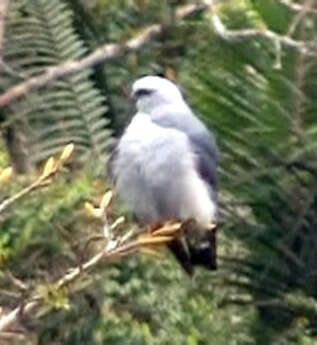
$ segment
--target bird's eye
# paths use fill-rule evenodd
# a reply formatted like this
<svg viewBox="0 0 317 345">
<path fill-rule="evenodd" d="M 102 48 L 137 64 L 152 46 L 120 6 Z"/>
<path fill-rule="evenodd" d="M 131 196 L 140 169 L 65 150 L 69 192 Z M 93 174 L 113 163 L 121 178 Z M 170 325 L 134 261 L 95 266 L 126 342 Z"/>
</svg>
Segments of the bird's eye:
<svg viewBox="0 0 317 345">
<path fill-rule="evenodd" d="M 141 97 L 151 95 L 154 91 L 155 90 L 147 89 L 140 89 L 138 90 L 134 93 L 134 97 L 137 99 Z"/>
</svg>

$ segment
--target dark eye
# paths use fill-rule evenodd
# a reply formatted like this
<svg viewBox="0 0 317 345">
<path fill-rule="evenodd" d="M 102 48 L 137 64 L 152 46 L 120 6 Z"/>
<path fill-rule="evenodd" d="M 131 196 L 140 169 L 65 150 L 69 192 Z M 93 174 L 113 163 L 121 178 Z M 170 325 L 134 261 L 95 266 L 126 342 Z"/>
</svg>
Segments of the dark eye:
<svg viewBox="0 0 317 345">
<path fill-rule="evenodd" d="M 134 94 L 135 99 L 136 98 L 141 98 L 139 97 L 151 95 L 154 91 L 155 90 L 147 89 L 141 89 L 137 90 Z"/>
</svg>

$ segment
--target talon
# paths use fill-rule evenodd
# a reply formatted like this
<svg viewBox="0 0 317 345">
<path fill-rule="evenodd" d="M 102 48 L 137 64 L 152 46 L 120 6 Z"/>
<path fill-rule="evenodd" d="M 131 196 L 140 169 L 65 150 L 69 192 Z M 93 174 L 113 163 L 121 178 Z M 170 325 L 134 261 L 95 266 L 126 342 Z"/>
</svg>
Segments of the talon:
<svg viewBox="0 0 317 345">
<path fill-rule="evenodd" d="M 182 223 L 176 222 L 168 222 L 164 224 L 159 228 L 152 233 L 154 236 L 169 235 L 173 235 L 179 231 L 182 227 Z"/>
</svg>

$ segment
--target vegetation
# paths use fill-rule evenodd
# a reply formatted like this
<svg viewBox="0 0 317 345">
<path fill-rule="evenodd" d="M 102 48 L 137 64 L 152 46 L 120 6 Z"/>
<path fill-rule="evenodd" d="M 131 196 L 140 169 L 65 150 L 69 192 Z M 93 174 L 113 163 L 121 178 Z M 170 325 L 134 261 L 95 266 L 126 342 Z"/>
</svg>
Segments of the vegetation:
<svg viewBox="0 0 317 345">
<path fill-rule="evenodd" d="M 1 183 L 1 204 L 30 184 L 50 168 L 47 158 L 60 153 L 70 141 L 76 147 L 71 159 L 64 162 L 57 176 L 11 205 L 0 214 L 0 320 L 35 295 L 40 295 L 44 303 L 30 315 L 22 307 L 18 322 L 0 334 L 4 342 L 33 344 L 154 344 L 192 345 L 215 344 L 249 345 L 315 344 L 317 340 L 317 259 L 315 227 L 317 222 L 316 91 L 316 61 L 317 8 L 313 1 L 264 0 L 192 1 L 122 0 L 118 1 L 96 0 L 4 0 L 9 4 L 4 21 L 0 19 L 0 105 L 2 141 L 0 147 L 0 163 L 2 168 L 13 165 L 15 172 L 9 182 Z M 129 85 L 141 75 L 162 73 L 181 85 L 187 98 L 216 135 L 221 154 L 219 173 L 221 180 L 221 218 L 219 226 L 219 269 L 213 274 L 199 269 L 194 279 L 189 279 L 166 251 L 159 246 L 139 245 L 139 254 L 131 253 L 126 257 L 96 265 L 92 271 L 81 270 L 87 261 L 99 252 L 103 242 L 93 240 L 103 236 L 104 223 L 90 217 L 100 209 L 104 194 L 110 187 L 106 177 L 106 159 L 114 137 L 121 133 L 134 108 L 128 99 Z M 109 216 L 112 224 L 123 214 L 127 220 L 117 225 L 122 234 L 136 226 L 115 199 L 110 206 Z M 117 50 L 111 59 L 101 52 L 100 59 L 86 66 L 83 62 L 101 47 L 114 43 Z M 74 266 L 78 269 L 78 280 L 57 290 L 56 286 Z M 160 33 L 148 37 L 144 30 L 154 24 L 161 24 Z M 71 60 L 79 63 L 75 73 L 65 72 L 64 64 Z M 132 49 L 123 44 L 133 38 L 146 40 Z M 190 5 L 198 7 L 188 15 L 181 17 L 179 10 Z M 64 68 L 64 72 L 39 83 L 41 76 L 58 72 Z M 20 97 L 12 87 L 19 86 Z M 4 26 L 3 50 L 1 35 Z"/>
</svg>

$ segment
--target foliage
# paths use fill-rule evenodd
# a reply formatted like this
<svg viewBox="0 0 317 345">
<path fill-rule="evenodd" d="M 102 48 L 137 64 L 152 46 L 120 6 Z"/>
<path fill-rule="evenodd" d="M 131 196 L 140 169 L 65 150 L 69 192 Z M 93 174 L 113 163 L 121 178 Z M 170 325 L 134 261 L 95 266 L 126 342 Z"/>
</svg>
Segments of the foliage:
<svg viewBox="0 0 317 345">
<path fill-rule="evenodd" d="M 44 314 L 38 328 L 39 342 L 44 344 L 48 342 L 85 344 L 88 340 L 96 343 L 111 342 L 121 344 L 128 343 L 179 344 L 193 344 L 208 343 L 210 322 L 217 324 L 213 333 L 219 340 L 219 344 L 226 344 L 232 339 L 234 328 L 238 338 L 244 337 L 239 332 L 241 319 L 230 318 L 224 309 L 218 306 L 216 301 L 211 298 L 216 295 L 213 285 L 203 283 L 209 276 L 201 271 L 194 282 L 182 272 L 173 260 L 165 260 L 156 261 L 139 257 L 118 263 L 92 275 L 83 277 L 72 292 L 75 296 L 70 300 L 68 296 L 68 290 L 56 290 L 52 283 L 70 267 L 74 266 L 89 256 L 90 249 L 86 245 L 87 241 L 97 230 L 99 226 L 91 222 L 83 212 L 84 201 L 89 198 L 93 204 L 100 196 L 93 197 L 93 186 L 103 190 L 106 188 L 99 179 L 95 169 L 88 168 L 73 178 L 60 178 L 7 212 L 3 221 L 3 237 L 11 241 L 4 241 L 3 245 L 11 251 L 3 265 L 6 271 L 10 270 L 13 277 L 32 289 L 36 288 L 39 294 L 44 297 L 47 307 L 57 309 L 49 314 L 43 309 Z M 0 304 L 14 304 L 19 295 L 18 285 L 14 284 L 11 294 L 3 294 Z M 12 282 L 5 273 L 0 281 L 1 291 L 8 291 Z M 232 327 L 231 332 L 226 331 L 221 325 L 222 320 Z M 18 189 L 17 182 L 6 191 Z M 49 161 L 43 173 L 48 170 Z M 30 327 L 26 322 L 25 327 Z"/>
<path fill-rule="evenodd" d="M 224 257 L 223 269 L 236 274 L 224 278 L 224 284 L 237 287 L 235 301 L 242 303 L 246 293 L 251 295 L 249 302 L 257 305 L 262 322 L 272 329 L 271 335 L 264 339 L 261 334 L 256 335 L 258 345 L 271 343 L 275 337 L 278 344 L 283 342 L 277 333 L 283 328 L 288 333 L 296 333 L 296 320 L 305 320 L 306 332 L 315 333 L 317 311 L 311 304 L 316 294 L 316 254 L 315 248 L 316 200 L 316 156 L 314 151 L 316 119 L 313 113 L 316 108 L 316 96 L 313 88 L 315 63 L 301 55 L 287 50 L 280 54 L 271 43 L 263 40 L 240 42 L 238 46 L 215 40 L 213 45 L 203 45 L 192 50 L 182 76 L 193 98 L 195 105 L 218 134 L 222 155 L 221 169 L 224 227 L 228 240 L 241 244 L 239 249 Z M 254 16 L 243 12 L 235 15 L 244 23 Z M 256 14 L 261 17 L 267 15 L 268 8 L 264 6 Z M 305 31 L 305 35 L 313 34 L 315 27 Z M 275 59 L 281 59 L 279 69 Z M 204 35 L 211 35 L 207 27 Z"/>
<path fill-rule="evenodd" d="M 250 337 L 241 331 L 242 326 L 242 315 L 252 318 L 252 310 L 248 310 L 239 317 L 234 317 L 216 303 L 212 297 L 216 294 L 212 287 L 205 289 L 206 297 L 201 292 L 200 286 L 186 277 L 173 261 L 167 260 L 157 262 L 146 258 L 138 257 L 116 265 L 108 270 L 99 280 L 98 288 L 75 298 L 70 311 L 59 311 L 54 315 L 42 321 L 45 325 L 42 336 L 43 344 L 58 339 L 58 343 L 69 344 L 84 344 L 89 340 L 93 344 L 111 343 L 116 344 L 218 344 L 234 344 L 236 338 L 241 345 L 251 343 Z M 203 282 L 208 277 L 201 272 L 196 280 Z M 82 328 L 77 328 L 78 322 L 83 324 Z M 95 327 L 95 333 L 91 334 L 91 327 Z M 68 323 L 68 327 L 62 327 Z"/>
<path fill-rule="evenodd" d="M 4 126 L 14 130 L 27 159 L 36 163 L 70 140 L 74 140 L 84 154 L 96 152 L 87 165 L 70 167 L 73 177 L 67 174 L 50 186 L 29 197 L 1 219 L 0 252 L 6 252 L 5 268 L 26 283 L 36 284 L 36 276 L 52 281 L 68 268 L 85 259 L 89 253 L 84 244 L 97 228 L 95 222 L 85 216 L 82 205 L 88 200 L 94 205 L 108 187 L 103 174 L 104 167 L 101 159 L 109 143 L 105 117 L 111 117 L 113 129 L 120 130 L 131 110 L 131 104 L 127 101 L 128 85 L 138 76 L 149 73 L 166 72 L 180 82 L 193 105 L 216 134 L 221 153 L 221 221 L 219 233 L 220 270 L 213 275 L 200 270 L 191 281 L 167 254 L 156 260 L 138 256 L 116 263 L 93 275 L 87 274 L 86 288 L 67 301 L 62 293 L 56 299 L 70 308 L 45 314 L 35 326 L 38 339 L 28 343 L 53 344 L 228 344 L 232 345 L 263 344 L 316 344 L 316 235 L 316 131 L 316 60 L 261 38 L 228 42 L 221 40 L 211 28 L 209 15 L 200 15 L 175 27 L 172 20 L 173 6 L 190 1 L 158 2 L 153 0 L 117 1 L 16 0 L 10 11 L 5 61 L 11 69 L 0 82 L 2 90 L 22 79 L 67 59 L 79 58 L 91 50 L 106 42 L 118 42 L 134 36 L 144 26 L 158 22 L 167 22 L 168 31 L 158 40 L 154 41 L 137 54 L 128 54 L 92 71 L 80 73 L 52 84 L 16 103 L 4 112 Z M 297 14 L 276 1 L 232 0 L 218 3 L 217 12 L 230 29 L 252 28 L 269 29 L 286 36 Z M 310 13 L 306 13 L 294 28 L 294 38 L 309 41 L 316 35 L 316 18 Z M 0 274 L 0 304 L 15 305 L 17 297 L 1 295 L 1 291 L 9 290 L 8 281 Z M 6 195 L 18 190 L 28 177 L 23 176 L 3 190 Z M 5 150 L 1 149 L 0 159 L 6 161 Z"/>
</svg>

